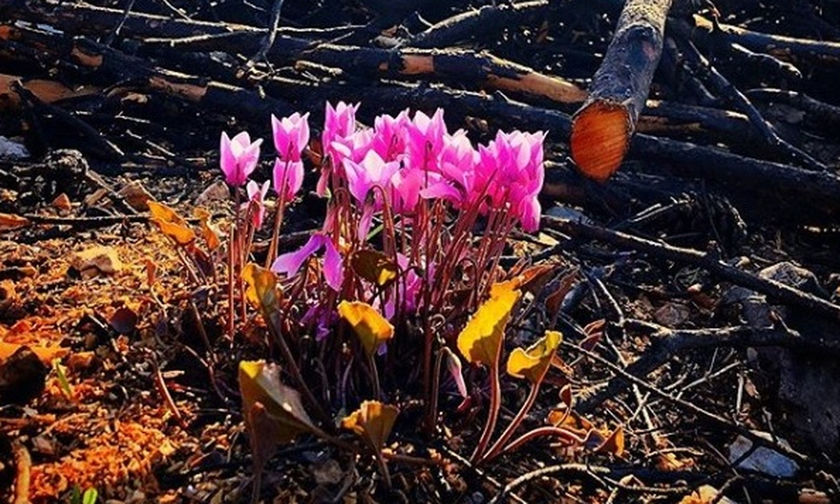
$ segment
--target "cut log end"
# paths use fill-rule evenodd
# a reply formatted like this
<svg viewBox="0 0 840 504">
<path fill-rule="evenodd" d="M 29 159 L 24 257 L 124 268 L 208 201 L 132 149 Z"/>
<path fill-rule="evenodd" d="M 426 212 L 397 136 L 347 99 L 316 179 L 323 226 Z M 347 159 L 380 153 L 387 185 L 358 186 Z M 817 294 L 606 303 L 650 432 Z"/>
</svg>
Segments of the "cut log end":
<svg viewBox="0 0 840 504">
<path fill-rule="evenodd" d="M 628 110 L 622 105 L 595 101 L 578 112 L 573 121 L 570 144 L 572 157 L 581 173 L 590 178 L 602 182 L 606 181 L 619 167 L 627 152 L 631 135 L 631 124 Z"/>
</svg>

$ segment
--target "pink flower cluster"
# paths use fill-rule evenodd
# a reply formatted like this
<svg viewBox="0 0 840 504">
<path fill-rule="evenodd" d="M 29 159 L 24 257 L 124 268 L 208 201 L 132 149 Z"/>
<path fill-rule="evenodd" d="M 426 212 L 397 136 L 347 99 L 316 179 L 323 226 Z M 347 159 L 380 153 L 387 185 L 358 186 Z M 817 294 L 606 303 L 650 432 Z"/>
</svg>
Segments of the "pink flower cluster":
<svg viewBox="0 0 840 504">
<path fill-rule="evenodd" d="M 375 217 L 386 209 L 400 220 L 400 229 L 408 229 L 410 247 L 420 247 L 407 253 L 405 247 L 392 249 L 401 272 L 400 281 L 382 296 L 377 296 L 376 305 L 389 319 L 400 310 L 412 310 L 419 305 L 423 271 L 432 279 L 440 266 L 421 246 L 430 242 L 422 237 L 423 233 L 436 233 L 429 225 L 429 200 L 445 201 L 450 209 L 468 216 L 467 222 L 473 222 L 478 214 L 492 214 L 497 236 L 505 235 L 517 222 L 526 232 L 538 229 L 541 210 L 538 196 L 543 184 L 543 133 L 500 132 L 486 145 L 473 146 L 463 129 L 449 133 L 440 109 L 430 116 L 418 111 L 412 117 L 406 109 L 395 116 L 383 115 L 375 118 L 373 128 L 359 128 L 354 118 L 359 106 L 340 102 L 335 106 L 328 103 L 321 137 L 323 156 L 320 179 L 316 188 L 318 195 L 345 189 L 349 197 L 330 200 L 323 230 L 313 234 L 303 248 L 277 256 L 272 265 L 273 272 L 295 276 L 312 256 L 323 255 L 321 270 L 325 283 L 334 292 L 345 291 L 346 255 L 364 246 Z M 304 176 L 302 152 L 311 140 L 307 114 L 295 114 L 281 119 L 271 117 L 276 156 L 272 180 L 278 203 L 278 218 L 300 190 Z M 269 188 L 269 181 L 262 184 L 247 180 L 259 162 L 261 140 L 252 141 L 245 131 L 231 138 L 223 132 L 221 139 L 220 164 L 228 184 L 237 190 L 247 183 L 248 208 L 253 229 L 261 228 L 264 218 L 264 204 Z M 317 325 L 319 335 L 324 334 L 336 314 L 320 305 L 311 303 L 306 319 Z M 469 252 L 458 247 L 453 257 L 462 258 Z M 349 226 L 338 217 L 354 220 Z M 355 237 L 346 235 L 351 228 L 356 231 Z M 470 223 L 461 232 L 471 232 Z"/>
<path fill-rule="evenodd" d="M 324 169 L 318 185 L 319 194 L 324 194 L 331 180 L 345 180 L 349 191 L 359 204 L 371 203 L 374 210 L 381 209 L 383 194 L 392 210 L 400 214 L 410 216 L 421 198 L 444 198 L 461 210 L 478 204 L 481 212 L 486 213 L 491 209 L 506 210 L 519 221 L 525 231 L 536 231 L 541 211 L 538 195 L 543 183 L 543 133 L 500 132 L 486 145 L 473 146 L 463 129 L 449 134 L 443 118 L 443 112 L 440 108 L 430 117 L 422 112 L 416 112 L 412 119 L 407 110 L 395 116 L 383 115 L 375 119 L 373 128 L 356 129 L 355 114 L 359 107 L 341 102 L 337 106 L 327 105 L 322 140 L 323 150 L 331 161 Z M 381 190 L 370 196 L 374 186 Z"/>
<path fill-rule="evenodd" d="M 272 115 L 271 119 L 274 143 L 277 154 L 272 177 L 276 194 L 285 202 L 292 201 L 302 186 L 304 175 L 304 166 L 300 155 L 309 142 L 310 132 L 308 122 L 308 113 L 303 115 L 296 113 L 281 120 Z M 262 139 L 258 139 L 252 142 L 248 133 L 243 131 L 231 138 L 223 131 L 220 142 L 220 167 L 228 184 L 232 187 L 237 188 L 247 184 L 246 189 L 249 202 L 257 209 L 252 215 L 254 227 L 261 228 L 265 215 L 264 202 L 269 186 L 269 180 L 261 185 L 254 181 L 247 180 L 258 164 Z"/>
</svg>

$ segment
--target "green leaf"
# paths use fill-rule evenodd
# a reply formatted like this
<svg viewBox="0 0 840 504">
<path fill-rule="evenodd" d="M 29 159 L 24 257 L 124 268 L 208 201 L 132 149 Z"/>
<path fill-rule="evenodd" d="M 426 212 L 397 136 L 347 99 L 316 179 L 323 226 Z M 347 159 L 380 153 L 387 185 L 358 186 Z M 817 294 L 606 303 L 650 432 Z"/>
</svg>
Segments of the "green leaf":
<svg viewBox="0 0 840 504">
<path fill-rule="evenodd" d="M 82 504 L 95 504 L 98 498 L 98 491 L 94 488 L 88 488 L 84 493 L 82 500 Z"/>
<path fill-rule="evenodd" d="M 66 398 L 72 400 L 74 395 L 72 387 L 69 382 L 65 373 L 64 368 L 61 364 L 59 358 L 54 358 L 52 361 L 52 366 L 55 372 L 61 389 Z"/>
</svg>

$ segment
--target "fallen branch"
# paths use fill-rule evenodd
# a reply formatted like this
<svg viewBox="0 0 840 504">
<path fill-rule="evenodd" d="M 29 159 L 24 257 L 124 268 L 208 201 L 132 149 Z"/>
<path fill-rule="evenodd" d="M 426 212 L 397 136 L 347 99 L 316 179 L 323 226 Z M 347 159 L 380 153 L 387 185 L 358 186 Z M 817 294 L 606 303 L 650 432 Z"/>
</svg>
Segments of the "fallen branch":
<svg viewBox="0 0 840 504">
<path fill-rule="evenodd" d="M 594 75 L 587 100 L 574 116 L 570 141 L 571 154 L 582 173 L 598 181 L 605 181 L 616 171 L 627 153 L 638 119 L 647 99 L 651 82 L 662 52 L 664 26 L 672 0 L 629 0 L 624 7 L 610 44 L 599 69 Z"/>
<path fill-rule="evenodd" d="M 608 478 L 618 485 L 617 487 L 627 491 L 634 491 L 642 493 L 667 494 L 681 494 L 687 492 L 689 488 L 671 485 L 667 488 L 647 487 L 638 487 L 617 483 L 628 475 L 634 475 L 636 480 L 645 478 L 652 471 L 615 468 L 587 464 L 567 463 L 540 468 L 521 475 L 508 483 L 490 500 L 490 504 L 502 503 L 510 492 L 523 485 L 546 476 L 555 475 L 579 475 L 594 479 L 596 482 L 603 483 L 603 479 Z M 682 480 L 697 480 L 702 478 L 702 474 L 683 471 L 661 471 L 658 480 L 673 483 Z"/>
<path fill-rule="evenodd" d="M 652 340 L 650 345 L 637 360 L 626 367 L 625 371 L 642 379 L 669 361 L 671 357 L 684 354 L 692 350 L 707 348 L 739 348 L 776 346 L 797 350 L 805 350 L 817 354 L 840 356 L 840 344 L 836 341 L 814 341 L 793 330 L 773 327 L 759 328 L 740 326 L 720 328 L 686 329 L 674 329 L 643 321 L 628 319 L 622 325 L 625 330 L 648 334 Z M 616 375 L 602 388 L 578 404 L 577 409 L 582 413 L 591 412 L 604 401 L 622 392 L 630 384 L 624 379 Z"/>
<path fill-rule="evenodd" d="M 549 0 L 534 0 L 517 3 L 507 3 L 501 2 L 488 5 L 456 15 L 438 22 L 425 30 L 407 39 L 404 45 L 421 48 L 445 47 L 468 39 L 478 33 L 490 33 L 503 27 L 513 25 L 530 15 L 541 14 L 549 8 Z"/>
<path fill-rule="evenodd" d="M 489 54 L 457 49 L 435 50 L 390 50 L 323 44 L 299 53 L 299 58 L 340 69 L 350 73 L 359 73 L 409 76 L 430 75 L 458 82 L 479 82 L 489 87 L 544 98 L 563 104 L 576 104 L 584 100 L 587 94 L 576 85 L 562 78 L 541 73 L 530 68 Z"/>
<path fill-rule="evenodd" d="M 747 98 L 702 55 L 690 41 L 685 40 L 681 47 L 688 63 L 696 73 L 702 75 L 714 88 L 719 94 L 723 96 L 738 110 L 746 115 L 755 129 L 759 132 L 766 144 L 775 151 L 789 160 L 803 165 L 813 170 L 825 170 L 827 167 L 805 152 L 782 139 Z"/>
<path fill-rule="evenodd" d="M 542 221 L 543 225 L 567 234 L 598 240 L 620 247 L 625 247 L 667 260 L 700 267 L 726 280 L 761 293 L 778 302 L 801 307 L 840 322 L 840 306 L 806 292 L 774 280 L 763 278 L 721 261 L 715 254 L 671 245 L 635 236 L 630 234 L 572 220 L 547 216 L 543 216 Z"/>
<path fill-rule="evenodd" d="M 806 112 L 817 123 L 823 126 L 837 128 L 840 124 L 840 106 L 829 104 L 815 99 L 803 93 L 789 90 L 766 88 L 754 89 L 745 91 L 745 95 L 762 101 L 771 102 L 784 103 L 798 108 Z"/>
<path fill-rule="evenodd" d="M 822 41 L 771 34 L 762 33 L 723 23 L 714 22 L 700 15 L 693 15 L 692 37 L 707 39 L 711 37 L 718 37 L 731 44 L 738 44 L 752 51 L 770 54 L 780 59 L 787 61 L 807 60 L 811 61 L 836 64 L 840 63 L 840 42 Z"/>
</svg>

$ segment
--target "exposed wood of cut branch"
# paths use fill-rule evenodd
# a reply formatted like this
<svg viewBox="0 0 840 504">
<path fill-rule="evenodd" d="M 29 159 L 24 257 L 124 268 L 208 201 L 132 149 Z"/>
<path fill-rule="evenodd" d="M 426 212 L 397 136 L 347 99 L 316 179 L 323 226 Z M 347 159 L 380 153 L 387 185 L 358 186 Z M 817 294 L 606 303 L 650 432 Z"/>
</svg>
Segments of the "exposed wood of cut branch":
<svg viewBox="0 0 840 504">
<path fill-rule="evenodd" d="M 651 82 L 662 52 L 664 26 L 672 0 L 628 0 L 623 10 L 603 61 L 594 76 L 588 99 L 574 116 L 570 144 L 572 156 L 582 173 L 596 180 L 604 181 L 616 171 L 628 151 L 638 118 L 645 105 Z"/>
<path fill-rule="evenodd" d="M 301 52 L 299 57 L 329 66 L 340 68 L 348 72 L 372 72 L 412 76 L 432 74 L 436 76 L 461 82 L 468 81 L 480 82 L 488 87 L 545 98 L 559 103 L 574 104 L 582 102 L 587 94 L 576 85 L 562 78 L 544 74 L 522 65 L 485 53 L 454 49 L 442 50 L 388 50 L 323 44 L 313 49 Z"/>
<path fill-rule="evenodd" d="M 90 95 L 98 92 L 98 88 L 84 87 L 74 90 L 57 81 L 42 79 L 26 79 L 20 76 L 4 74 L 0 74 L 0 111 L 8 108 L 15 109 L 20 106 L 20 98 L 13 88 L 14 82 L 20 82 L 23 88 L 27 90 L 44 103 L 54 103 L 66 99 Z"/>
</svg>

